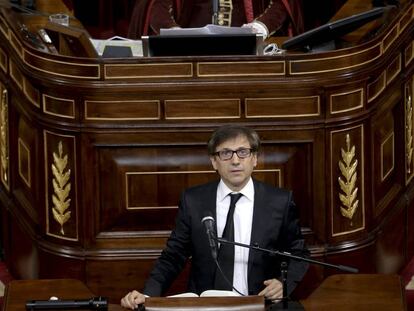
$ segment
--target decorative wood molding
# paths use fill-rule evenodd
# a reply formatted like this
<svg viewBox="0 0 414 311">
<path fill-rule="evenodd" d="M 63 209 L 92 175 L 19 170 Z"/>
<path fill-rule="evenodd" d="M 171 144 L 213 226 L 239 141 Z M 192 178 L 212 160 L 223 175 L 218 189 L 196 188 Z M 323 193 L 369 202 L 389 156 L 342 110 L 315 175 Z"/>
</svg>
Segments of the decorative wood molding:
<svg viewBox="0 0 414 311">
<path fill-rule="evenodd" d="M 331 165 L 331 218 L 332 237 L 338 237 L 358 232 L 365 229 L 364 183 L 364 127 L 362 124 L 354 127 L 331 131 L 330 133 Z M 345 138 L 345 150 L 342 142 Z M 336 172 L 341 175 L 335 178 Z M 339 160 L 335 155 L 339 152 Z M 355 142 L 351 144 L 353 138 Z M 334 168 L 338 167 L 338 171 Z"/>
<path fill-rule="evenodd" d="M 76 185 L 76 158 L 75 154 L 76 146 L 76 141 L 74 136 L 57 134 L 49 131 L 44 131 L 45 180 L 46 191 L 45 195 L 46 203 L 46 234 L 63 240 L 75 241 L 79 241 L 78 222 L 78 209 Z"/>
<path fill-rule="evenodd" d="M 237 77 L 249 77 L 260 76 L 258 77 L 282 76 L 286 74 L 285 61 L 271 61 L 267 62 L 255 61 L 245 61 L 241 62 L 197 62 L 197 77 L 224 77 L 228 76 Z"/>
<path fill-rule="evenodd" d="M 413 124 L 414 120 L 413 107 L 412 99 L 414 94 L 413 87 L 414 89 L 414 79 L 412 79 L 406 83 L 405 88 L 404 96 L 405 114 L 405 161 L 406 161 L 405 166 L 405 183 L 408 184 L 414 176 L 414 164 L 413 160 L 414 142 L 414 128 Z"/>
<path fill-rule="evenodd" d="M 343 205 L 340 207 L 341 215 L 351 220 L 351 227 L 353 217 L 359 205 L 358 194 L 358 188 L 356 184 L 357 180 L 357 173 L 358 161 L 355 157 L 355 146 L 351 146 L 351 139 L 348 133 L 346 136 L 346 151 L 341 147 L 341 154 L 342 160 L 338 163 L 342 176 L 338 177 L 338 182 L 343 193 L 339 193 L 339 198 Z"/>
<path fill-rule="evenodd" d="M 193 63 L 155 63 L 151 64 L 104 64 L 104 76 L 105 80 L 118 79 L 132 79 L 155 78 L 189 78 L 193 76 Z"/>
<path fill-rule="evenodd" d="M 245 98 L 245 110 L 246 118 L 287 118 L 291 117 L 300 118 L 320 116 L 321 114 L 320 96 L 292 97 L 264 98 Z"/>
<path fill-rule="evenodd" d="M 381 182 L 382 182 L 391 174 L 394 169 L 395 164 L 394 145 L 394 132 L 391 132 L 384 140 L 381 144 L 381 153 L 380 157 L 381 169 Z M 387 167 L 387 163 L 389 164 Z M 386 151 L 388 150 L 389 152 Z"/>
<path fill-rule="evenodd" d="M 0 111 L 0 155 L 1 165 L 0 169 L 1 179 L 2 183 L 9 192 L 10 188 L 10 174 L 9 169 L 10 165 L 9 160 L 9 142 L 8 133 L 9 129 L 8 112 L 8 92 L 1 83 L 0 85 L 1 94 Z"/>
<path fill-rule="evenodd" d="M 169 120 L 192 119 L 216 119 L 241 118 L 241 108 L 240 99 L 236 98 L 211 98 L 209 99 L 189 99 L 169 100 L 165 100 L 165 106 L 164 111 L 165 115 L 165 119 Z"/>
<path fill-rule="evenodd" d="M 58 222 L 61 228 L 60 233 L 65 236 L 63 225 L 69 220 L 71 216 L 70 205 L 71 200 L 69 196 L 71 189 L 70 176 L 71 178 L 71 170 L 67 167 L 68 163 L 68 158 L 67 154 L 63 154 L 63 150 L 62 141 L 59 141 L 58 148 L 58 153 L 53 153 L 54 162 L 51 166 L 53 177 L 53 185 L 54 193 L 52 196 L 53 207 L 52 210 L 54 219 Z"/>
<path fill-rule="evenodd" d="M 55 116 L 63 118 L 75 119 L 75 99 L 60 98 L 45 94 L 43 94 L 42 99 L 43 105 L 43 109 L 44 113 Z"/>
<path fill-rule="evenodd" d="M 359 88 L 357 89 L 339 93 L 335 93 L 330 96 L 330 113 L 333 114 L 344 113 L 353 111 L 364 107 L 364 88 Z"/>
<path fill-rule="evenodd" d="M 30 150 L 26 143 L 19 137 L 18 140 L 18 169 L 19 175 L 26 185 L 30 188 L 31 186 L 31 173 L 30 154 Z"/>
<path fill-rule="evenodd" d="M 2 72 L 7 73 L 8 69 L 7 67 L 8 61 L 8 56 L 1 47 L 0 50 L 0 68 L 4 71 Z"/>
<path fill-rule="evenodd" d="M 103 121 L 127 121 L 157 120 L 161 119 L 160 113 L 161 109 L 161 105 L 159 100 L 122 100 L 118 101 L 114 100 L 113 101 L 97 100 L 85 100 L 84 105 L 84 120 Z"/>
</svg>

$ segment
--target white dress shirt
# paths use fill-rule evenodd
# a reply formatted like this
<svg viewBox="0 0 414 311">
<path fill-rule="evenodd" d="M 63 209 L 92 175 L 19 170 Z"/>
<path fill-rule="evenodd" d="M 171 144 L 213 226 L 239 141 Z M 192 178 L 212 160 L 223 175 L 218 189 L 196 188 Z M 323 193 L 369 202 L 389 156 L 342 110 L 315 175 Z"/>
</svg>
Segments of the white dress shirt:
<svg viewBox="0 0 414 311">
<path fill-rule="evenodd" d="M 250 179 L 244 188 L 238 192 L 244 195 L 237 201 L 234 213 L 234 240 L 237 242 L 250 245 L 253 214 L 254 196 L 254 187 L 252 179 Z M 249 249 L 235 245 L 235 256 L 233 280 L 233 286 L 241 293 L 248 296 L 248 289 L 247 274 L 249 253 Z M 226 219 L 230 203 L 230 198 L 229 194 L 233 191 L 227 187 L 221 179 L 217 191 L 216 211 L 217 217 L 217 233 L 219 237 L 222 237 L 223 231 L 226 223 Z"/>
</svg>

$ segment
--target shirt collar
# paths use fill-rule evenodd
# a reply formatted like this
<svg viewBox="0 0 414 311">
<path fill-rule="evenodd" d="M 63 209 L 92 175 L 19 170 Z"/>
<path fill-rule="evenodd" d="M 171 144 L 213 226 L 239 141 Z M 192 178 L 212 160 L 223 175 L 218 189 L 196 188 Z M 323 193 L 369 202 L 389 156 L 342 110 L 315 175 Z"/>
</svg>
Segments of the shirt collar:
<svg viewBox="0 0 414 311">
<path fill-rule="evenodd" d="M 254 186 L 252 178 L 250 178 L 248 182 L 238 193 L 240 193 L 251 201 L 255 200 L 254 199 Z M 226 196 L 233 192 L 223 181 L 221 178 L 217 191 L 217 196 L 218 202 L 220 202 L 224 200 Z"/>
</svg>

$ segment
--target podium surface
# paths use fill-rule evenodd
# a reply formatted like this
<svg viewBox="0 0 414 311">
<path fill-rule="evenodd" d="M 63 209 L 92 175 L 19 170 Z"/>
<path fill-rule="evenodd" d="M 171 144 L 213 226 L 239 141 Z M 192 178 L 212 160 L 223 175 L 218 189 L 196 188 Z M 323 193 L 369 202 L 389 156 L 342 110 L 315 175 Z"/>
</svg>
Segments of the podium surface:
<svg viewBox="0 0 414 311">
<path fill-rule="evenodd" d="M 358 311 L 371 310 L 381 311 L 382 310 L 406 310 L 404 294 L 400 277 L 396 275 L 369 274 L 353 275 L 344 274 L 330 276 L 306 299 L 301 302 L 305 310 L 314 311 L 333 310 L 337 311 L 346 310 Z M 48 280 L 19 280 L 13 281 L 7 285 L 4 298 L 3 311 L 20 311 L 25 309 L 25 304 L 27 300 L 42 300 L 49 299 L 52 295 L 62 299 L 89 299 L 95 296 L 86 285 L 80 281 L 72 279 L 50 279 Z M 108 310 L 113 311 L 122 310 L 126 310 L 118 304 L 109 304 Z M 153 306 L 157 304 L 164 304 L 169 298 L 153 298 L 154 301 Z M 247 301 L 251 302 L 255 300 L 253 296 L 253 299 Z M 223 296 L 216 299 L 225 299 Z M 198 310 L 202 310 L 199 305 Z M 273 310 L 270 305 L 269 310 Z"/>
<path fill-rule="evenodd" d="M 339 274 L 328 277 L 302 304 L 306 310 L 331 311 L 354 310 L 352 311 L 374 310 L 379 311 L 384 310 L 406 310 L 405 296 L 400 277 L 396 275 L 364 274 L 360 275 Z"/>
</svg>

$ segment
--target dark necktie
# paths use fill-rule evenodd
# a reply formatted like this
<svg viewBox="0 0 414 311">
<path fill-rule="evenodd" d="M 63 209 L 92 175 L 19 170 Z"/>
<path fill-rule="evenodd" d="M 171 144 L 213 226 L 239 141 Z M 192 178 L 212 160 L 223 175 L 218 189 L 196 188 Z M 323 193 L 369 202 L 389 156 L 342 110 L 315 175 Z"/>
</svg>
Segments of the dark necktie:
<svg viewBox="0 0 414 311">
<path fill-rule="evenodd" d="M 229 283 L 224 279 L 222 274 L 217 268 L 216 270 L 214 287 L 215 289 L 232 290 L 233 279 L 234 261 L 234 245 L 222 243 L 219 250 L 218 255 L 218 263 L 227 279 L 228 279 Z M 236 204 L 242 195 L 243 194 L 238 193 L 230 194 L 230 199 L 231 199 L 225 227 L 223 231 L 222 238 L 230 242 L 234 242 L 234 213 Z"/>
</svg>

